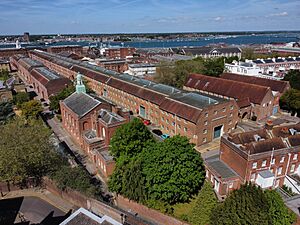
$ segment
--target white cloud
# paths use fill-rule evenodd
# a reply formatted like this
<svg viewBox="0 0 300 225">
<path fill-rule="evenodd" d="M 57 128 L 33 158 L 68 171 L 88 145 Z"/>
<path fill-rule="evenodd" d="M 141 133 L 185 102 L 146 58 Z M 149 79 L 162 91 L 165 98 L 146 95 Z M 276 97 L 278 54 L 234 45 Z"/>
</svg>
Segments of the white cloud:
<svg viewBox="0 0 300 225">
<path fill-rule="evenodd" d="M 266 17 L 282 17 L 290 15 L 286 12 L 282 12 L 280 13 L 276 13 L 267 15 Z"/>
</svg>

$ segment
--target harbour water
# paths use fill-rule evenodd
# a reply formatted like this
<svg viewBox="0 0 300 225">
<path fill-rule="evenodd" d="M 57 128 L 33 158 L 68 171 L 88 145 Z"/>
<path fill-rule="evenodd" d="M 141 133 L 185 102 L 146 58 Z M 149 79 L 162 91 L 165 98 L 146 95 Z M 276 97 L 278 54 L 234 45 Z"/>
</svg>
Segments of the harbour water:
<svg viewBox="0 0 300 225">
<path fill-rule="evenodd" d="M 279 33 L 277 34 L 266 34 L 244 35 L 236 35 L 226 36 L 206 37 L 194 39 L 180 39 L 164 40 L 134 41 L 122 43 L 123 42 L 106 42 L 102 43 L 98 42 L 77 41 L 65 41 L 61 42 L 51 43 L 47 45 L 35 43 L 26 44 L 22 44 L 22 47 L 33 47 L 54 46 L 69 45 L 92 46 L 101 46 L 99 45 L 115 47 L 120 46 L 128 47 L 145 48 L 158 48 L 177 47 L 181 47 L 185 46 L 188 47 L 205 46 L 210 44 L 214 44 L 223 43 L 229 45 L 243 45 L 260 44 L 281 43 L 296 42 L 300 40 L 300 33 Z M 0 48 L 14 48 L 16 44 L 0 44 Z"/>
</svg>

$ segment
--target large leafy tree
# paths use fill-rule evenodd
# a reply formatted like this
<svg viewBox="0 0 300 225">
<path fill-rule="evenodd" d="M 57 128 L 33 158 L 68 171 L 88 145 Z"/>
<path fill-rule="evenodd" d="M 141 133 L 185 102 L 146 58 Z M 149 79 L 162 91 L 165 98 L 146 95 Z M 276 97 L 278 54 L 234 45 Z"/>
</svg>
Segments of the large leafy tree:
<svg viewBox="0 0 300 225">
<path fill-rule="evenodd" d="M 60 107 L 59 103 L 62 99 L 63 100 L 69 96 L 73 93 L 75 92 L 75 87 L 74 85 L 70 85 L 66 87 L 60 92 L 56 95 L 54 96 L 50 96 L 49 101 L 50 99 L 50 109 L 52 110 L 59 111 Z"/>
<path fill-rule="evenodd" d="M 189 200 L 193 194 L 197 193 L 204 181 L 204 169 L 201 157 L 193 148 L 193 146 L 186 137 L 179 136 L 175 136 L 165 141 L 147 146 L 141 155 L 143 166 L 143 173 L 145 177 L 145 187 L 148 193 L 148 198 L 159 200 L 172 204 L 179 202 L 185 202 Z"/>
<path fill-rule="evenodd" d="M 295 214 L 286 207 L 279 193 L 273 190 L 266 190 L 265 193 L 269 207 L 269 215 L 272 221 L 271 225 L 289 225 L 293 224 L 296 220 L 297 219 Z"/>
<path fill-rule="evenodd" d="M 17 93 L 14 97 L 14 102 L 18 107 L 19 108 L 20 108 L 22 104 L 29 101 L 30 99 L 29 94 L 25 92 L 19 92 L 21 93 Z"/>
<path fill-rule="evenodd" d="M 43 110 L 42 106 L 40 102 L 36 100 L 32 100 L 27 102 L 26 102 L 21 105 L 22 114 L 24 117 L 28 119 L 29 118 L 34 119 L 38 117 L 39 113 L 41 113 Z"/>
<path fill-rule="evenodd" d="M 300 90 L 294 89 L 290 89 L 283 94 L 280 99 L 280 104 L 281 108 L 285 108 L 293 112 L 293 113 L 298 112 L 300 116 Z"/>
<path fill-rule="evenodd" d="M 285 75 L 284 80 L 289 81 L 290 84 L 292 88 L 299 90 L 300 90 L 300 70 L 291 70 Z"/>
<path fill-rule="evenodd" d="M 11 119 L 15 114 L 13 108 L 13 104 L 10 102 L 0 102 L 0 124 L 4 124 L 7 120 Z"/>
<path fill-rule="evenodd" d="M 132 157 L 141 152 L 145 146 L 154 141 L 153 135 L 151 133 L 143 123 L 139 119 L 135 118 L 135 119 L 128 123 L 123 125 L 119 128 L 116 131 L 110 142 L 110 151 L 113 156 L 117 159 L 117 161 L 120 156 L 125 156 Z"/>
<path fill-rule="evenodd" d="M 188 220 L 191 224 L 196 225 L 205 225 L 210 224 L 210 216 L 217 204 L 217 199 L 213 189 L 209 183 L 205 182 L 203 186 L 196 199 L 196 201 L 195 205 L 192 210 L 191 215 L 188 215 Z"/>
<path fill-rule="evenodd" d="M 50 132 L 47 127 L 45 127 L 41 121 L 35 121 L 30 124 L 21 119 L 17 119 L 11 121 L 7 124 L 0 127 L 0 181 L 4 181 L 8 180 L 18 182 L 22 181 L 30 177 L 40 178 L 50 172 L 51 172 L 55 165 L 59 165 L 58 155 L 53 149 L 53 145 L 49 138 Z"/>
<path fill-rule="evenodd" d="M 255 225 L 266 225 L 271 224 L 271 220 L 268 214 L 268 202 L 261 189 L 251 184 L 243 186 L 238 190 L 233 191 L 233 193 L 226 199 L 224 203 L 216 207 L 212 214 L 211 218 L 212 224 L 217 225 L 230 225 L 234 224 L 239 225 L 244 225 L 248 224 Z"/>
</svg>

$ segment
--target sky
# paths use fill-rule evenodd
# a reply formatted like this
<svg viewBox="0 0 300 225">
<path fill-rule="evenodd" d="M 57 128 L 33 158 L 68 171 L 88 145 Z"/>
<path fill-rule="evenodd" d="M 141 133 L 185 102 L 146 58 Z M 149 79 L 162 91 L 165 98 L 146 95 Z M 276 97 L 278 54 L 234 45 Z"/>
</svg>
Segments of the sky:
<svg viewBox="0 0 300 225">
<path fill-rule="evenodd" d="M 26 31 L 32 34 L 100 33 L 106 33 L 175 32 L 201 32 L 224 31 L 257 31 L 280 30 L 300 30 L 300 0 L 0 0 L 0 35 L 15 34 L 21 34 Z"/>
</svg>

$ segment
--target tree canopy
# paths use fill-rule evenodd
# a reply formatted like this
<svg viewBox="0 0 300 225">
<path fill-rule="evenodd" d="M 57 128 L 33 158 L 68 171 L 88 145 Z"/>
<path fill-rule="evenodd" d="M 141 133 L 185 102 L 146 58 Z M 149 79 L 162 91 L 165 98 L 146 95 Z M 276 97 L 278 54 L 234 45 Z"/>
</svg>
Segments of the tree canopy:
<svg viewBox="0 0 300 225">
<path fill-rule="evenodd" d="M 172 204 L 179 202 L 187 202 L 195 194 L 199 191 L 204 181 L 204 166 L 200 155 L 193 148 L 193 146 L 186 137 L 179 136 L 175 136 L 162 142 L 155 142 L 152 135 L 141 121 L 137 119 L 125 125 L 118 129 L 112 139 L 110 149 L 116 160 L 116 168 L 109 181 L 109 186 L 110 190 L 120 194 L 132 200 L 147 204 L 149 206 L 155 207 L 159 205 Z"/>
<path fill-rule="evenodd" d="M 15 115 L 13 108 L 13 106 L 12 102 L 0 102 L 0 125 L 3 124 L 10 119 Z"/>
<path fill-rule="evenodd" d="M 161 63 L 157 70 L 157 74 L 155 78 L 155 81 L 180 88 L 182 88 L 187 78 L 188 74 L 193 73 L 198 73 L 210 76 L 214 76 L 218 77 L 224 70 L 224 58 L 220 58 L 204 59 L 200 57 L 191 60 L 179 61 L 175 62 L 175 64 L 165 63 Z M 230 62 L 234 58 L 228 59 Z"/>
<path fill-rule="evenodd" d="M 211 223 L 215 225 L 229 225 L 233 224 L 238 225 L 264 225 L 273 224 L 290 225 L 294 223 L 296 218 L 284 205 L 283 201 L 279 195 L 274 191 L 264 191 L 259 187 L 258 187 L 253 184 L 245 184 L 247 185 L 242 185 L 240 189 L 233 191 L 225 201 L 219 205 L 212 211 L 211 218 Z"/>
<path fill-rule="evenodd" d="M 151 133 L 143 123 L 138 119 L 136 118 L 130 122 L 123 125 L 119 128 L 116 131 L 110 142 L 110 151 L 113 156 L 118 160 L 119 156 L 125 155 L 130 157 L 134 156 L 142 151 L 144 147 L 148 145 L 149 143 L 154 141 L 153 135 Z"/>
<path fill-rule="evenodd" d="M 41 101 L 36 100 L 32 100 L 27 102 L 26 102 L 21 105 L 22 114 L 25 118 L 30 119 L 34 119 L 38 117 L 39 113 L 41 113 L 43 110 L 43 108 L 40 102 Z"/>
<path fill-rule="evenodd" d="M 300 90 L 300 70 L 291 70 L 285 75 L 284 79 L 285 81 L 289 81 L 291 87 L 295 89 Z"/>
<path fill-rule="evenodd" d="M 14 97 L 14 103 L 18 106 L 16 107 L 20 108 L 22 104 L 29 101 L 30 99 L 30 97 L 28 93 L 24 92 L 21 92 L 17 93 Z"/>
<path fill-rule="evenodd" d="M 193 146 L 186 137 L 179 136 L 175 136 L 163 142 L 156 143 L 152 145 L 148 145 L 142 153 L 141 156 L 143 167 L 143 173 L 145 177 L 145 188 L 147 191 L 150 198 L 163 201 L 172 204 L 179 202 L 187 202 L 193 194 L 196 194 L 200 189 L 204 180 L 204 169 L 202 160 L 200 156 L 193 148 Z"/>
<path fill-rule="evenodd" d="M 284 109 L 287 109 L 293 113 L 297 112 L 299 116 L 300 114 L 300 90 L 294 89 L 293 88 L 287 91 L 281 96 L 280 101 L 280 107 Z"/>
<path fill-rule="evenodd" d="M 56 153 L 53 149 L 53 146 L 49 138 L 50 132 L 47 127 L 44 126 L 42 122 L 38 120 L 33 122 L 29 125 L 23 120 L 18 118 L 9 122 L 5 125 L 1 126 L 0 133 L 0 181 L 4 181 L 8 180 L 18 182 L 22 181 L 30 177 L 40 178 L 52 170 L 54 166 L 58 164 L 58 157 Z"/>
<path fill-rule="evenodd" d="M 59 111 L 60 109 L 59 101 L 63 100 L 69 96 L 73 93 L 75 92 L 75 86 L 73 85 L 68 85 L 70 86 L 66 87 L 56 95 L 54 96 L 50 96 L 49 100 L 50 102 L 50 109 L 53 110 Z"/>
</svg>

